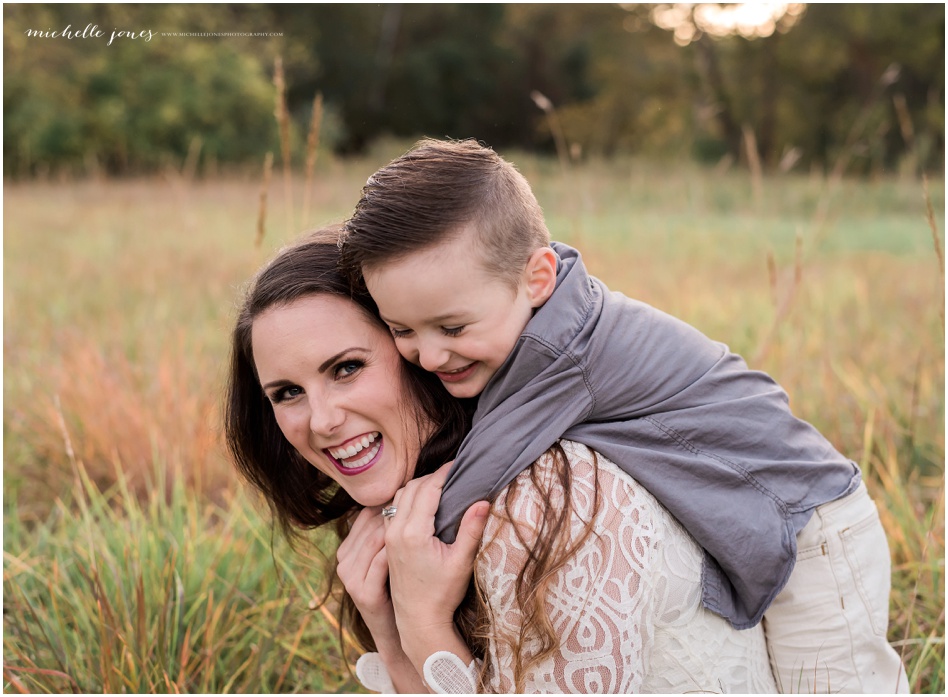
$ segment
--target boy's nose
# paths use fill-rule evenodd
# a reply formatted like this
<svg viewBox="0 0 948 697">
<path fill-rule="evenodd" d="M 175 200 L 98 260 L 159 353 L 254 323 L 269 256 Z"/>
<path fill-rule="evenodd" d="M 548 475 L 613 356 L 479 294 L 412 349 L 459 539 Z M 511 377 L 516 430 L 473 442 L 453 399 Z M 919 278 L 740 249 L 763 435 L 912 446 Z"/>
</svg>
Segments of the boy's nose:
<svg viewBox="0 0 948 697">
<path fill-rule="evenodd" d="M 445 366 L 449 358 L 449 352 L 444 349 L 436 342 L 421 342 L 418 347 L 418 362 L 421 367 L 430 372 L 437 371 Z"/>
</svg>

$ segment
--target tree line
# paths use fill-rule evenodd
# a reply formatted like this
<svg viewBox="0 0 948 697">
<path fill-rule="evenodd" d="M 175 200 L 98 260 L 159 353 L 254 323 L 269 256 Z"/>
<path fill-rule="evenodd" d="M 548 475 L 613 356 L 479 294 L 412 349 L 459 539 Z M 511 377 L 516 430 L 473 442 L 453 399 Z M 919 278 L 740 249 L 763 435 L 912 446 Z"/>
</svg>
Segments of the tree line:
<svg viewBox="0 0 948 697">
<path fill-rule="evenodd" d="M 323 96 L 322 144 L 341 154 L 359 153 L 383 136 L 477 137 L 493 146 L 559 151 L 569 158 L 629 154 L 694 158 L 713 163 L 728 158 L 766 169 L 839 168 L 851 173 L 944 169 L 944 4 L 808 4 L 791 26 L 780 26 L 767 37 L 717 36 L 692 31 L 684 43 L 655 17 L 666 6 L 601 4 L 68 5 L 4 5 L 4 176 L 27 177 L 58 171 L 136 174 L 190 160 L 201 173 L 260 162 L 267 151 L 278 151 L 278 127 L 274 115 L 274 60 L 279 56 L 284 69 L 291 138 L 300 164 L 316 94 Z"/>
</svg>

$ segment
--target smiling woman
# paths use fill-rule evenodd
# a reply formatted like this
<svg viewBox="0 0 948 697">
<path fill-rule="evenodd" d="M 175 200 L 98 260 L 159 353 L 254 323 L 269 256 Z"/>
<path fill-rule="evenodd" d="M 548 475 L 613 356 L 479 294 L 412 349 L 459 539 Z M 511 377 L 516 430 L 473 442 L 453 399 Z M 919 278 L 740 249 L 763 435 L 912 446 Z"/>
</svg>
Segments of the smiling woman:
<svg viewBox="0 0 948 697">
<path fill-rule="evenodd" d="M 261 385 L 271 403 L 277 425 L 295 450 L 311 465 L 332 480 L 363 506 L 379 506 L 391 500 L 395 492 L 411 479 L 423 436 L 415 423 L 401 417 L 400 405 L 405 401 L 399 355 L 386 330 L 347 298 L 323 294 L 307 296 L 266 310 L 253 321 L 252 350 Z"/>
<path fill-rule="evenodd" d="M 359 510 L 378 511 L 410 477 L 426 475 L 453 458 L 469 420 L 461 405 L 445 398 L 438 379 L 401 361 L 368 293 L 354 291 L 338 270 L 337 229 L 328 227 L 281 251 L 251 282 L 233 328 L 227 392 L 225 396 L 225 438 L 239 472 L 265 496 L 276 524 L 291 542 L 303 531 L 329 524 L 344 541 Z M 384 650 L 350 596 L 340 589 L 343 623 L 364 648 Z M 327 570 L 332 586 L 340 586 L 333 564 Z"/>
<path fill-rule="evenodd" d="M 417 672 L 405 656 L 395 626 L 394 609 L 388 592 L 382 509 L 411 478 L 426 476 L 453 458 L 470 421 L 462 404 L 449 398 L 437 378 L 401 360 L 387 328 L 367 292 L 353 287 L 339 269 L 338 227 L 320 230 L 280 252 L 252 281 L 237 318 L 232 337 L 232 353 L 225 409 L 225 437 L 239 471 L 265 495 L 276 522 L 291 541 L 301 530 L 332 524 L 341 543 L 326 572 L 340 594 L 343 623 L 364 649 L 379 651 L 399 689 L 414 692 L 424 689 Z M 477 598 L 469 593 L 458 620 L 468 636 Z M 462 597 L 470 582 L 471 548 L 452 588 L 460 588 Z"/>
</svg>

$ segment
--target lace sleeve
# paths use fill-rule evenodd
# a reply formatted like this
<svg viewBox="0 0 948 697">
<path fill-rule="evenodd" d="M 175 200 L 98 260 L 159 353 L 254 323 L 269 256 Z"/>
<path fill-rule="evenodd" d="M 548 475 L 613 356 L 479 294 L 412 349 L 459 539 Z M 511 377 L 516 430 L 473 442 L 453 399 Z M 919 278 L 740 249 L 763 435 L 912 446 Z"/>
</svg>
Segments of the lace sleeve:
<svg viewBox="0 0 948 697">
<path fill-rule="evenodd" d="M 425 682 L 433 692 L 443 694 L 472 694 L 477 692 L 478 664 L 473 660 L 467 667 L 458 656 L 448 651 L 438 651 L 427 658 L 423 667 Z"/>
<path fill-rule="evenodd" d="M 396 691 L 387 668 L 378 653 L 371 652 L 361 655 L 356 664 L 356 677 L 366 689 L 383 694 L 395 694 Z"/>
<path fill-rule="evenodd" d="M 571 497 L 575 510 L 568 533 L 571 541 L 579 540 L 600 499 L 590 535 L 550 582 L 545 599 L 548 617 L 560 642 L 557 650 L 524 672 L 524 692 L 580 693 L 638 693 L 647 673 L 654 633 L 653 584 L 661 581 L 650 576 L 651 558 L 658 543 L 654 500 L 630 486 L 628 480 L 601 469 L 597 479 L 591 453 L 585 448 L 564 443 L 573 478 Z M 519 653 L 517 649 L 523 618 L 516 597 L 516 579 L 528 556 L 527 547 L 510 522 L 492 515 L 477 572 L 481 587 L 486 590 L 489 609 L 492 616 L 489 649 L 492 658 L 486 689 L 497 692 L 515 691 L 515 667 L 528 656 L 537 654 L 537 642 L 528 639 Z M 528 546 L 543 502 L 528 473 L 520 475 L 515 496 L 509 500 L 502 495 L 493 509 L 498 512 L 508 511 Z M 538 464 L 541 476 L 552 476 L 552 459 L 545 455 Z M 552 485 L 555 497 L 552 505 L 562 505 L 561 487 Z"/>
</svg>

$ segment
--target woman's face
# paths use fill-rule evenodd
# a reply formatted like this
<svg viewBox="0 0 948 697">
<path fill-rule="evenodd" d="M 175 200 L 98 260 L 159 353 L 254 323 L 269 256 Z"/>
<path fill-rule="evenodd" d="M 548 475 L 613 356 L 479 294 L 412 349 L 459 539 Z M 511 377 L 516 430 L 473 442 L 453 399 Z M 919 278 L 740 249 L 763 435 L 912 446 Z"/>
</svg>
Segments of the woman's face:
<svg viewBox="0 0 948 697">
<path fill-rule="evenodd" d="M 263 390 L 271 402 L 277 422 L 287 440 L 311 464 L 340 484 L 354 500 L 365 506 L 385 505 L 412 477 L 420 447 L 419 426 L 405 416 L 400 358 L 389 332 L 369 319 L 353 301 L 337 296 L 322 294 L 303 297 L 288 304 L 268 309 L 254 320 L 252 328 L 252 353 Z"/>
</svg>

